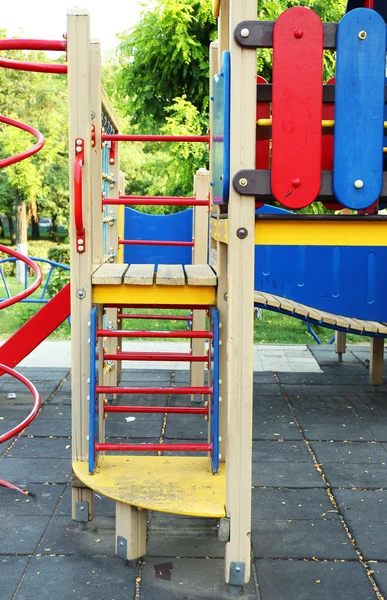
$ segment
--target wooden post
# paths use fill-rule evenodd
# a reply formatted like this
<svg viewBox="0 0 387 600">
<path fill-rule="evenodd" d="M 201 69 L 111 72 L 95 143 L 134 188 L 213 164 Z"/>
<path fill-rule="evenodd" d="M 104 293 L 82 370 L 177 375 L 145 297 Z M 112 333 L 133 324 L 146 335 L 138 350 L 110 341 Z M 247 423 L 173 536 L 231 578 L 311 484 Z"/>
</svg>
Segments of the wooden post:
<svg viewBox="0 0 387 600">
<path fill-rule="evenodd" d="M 378 337 L 371 337 L 370 356 L 370 367 L 369 365 L 370 383 L 376 386 L 383 385 L 383 381 L 384 377 L 383 375 L 384 359 L 384 338 Z"/>
<path fill-rule="evenodd" d="M 339 362 L 342 362 L 342 356 L 346 351 L 346 332 L 336 331 L 335 334 L 335 339 L 336 353 L 338 354 Z"/>
<path fill-rule="evenodd" d="M 194 209 L 193 230 L 194 246 L 192 264 L 207 264 L 208 260 L 208 239 L 209 231 L 208 208 L 204 206 L 196 206 Z M 205 169 L 199 169 L 194 176 L 194 195 L 196 199 L 203 200 L 207 200 L 209 193 L 209 172 Z M 191 386 L 204 386 L 204 363 L 195 362 L 191 364 Z M 206 311 L 202 310 L 193 310 L 192 330 L 204 330 L 206 327 Z M 205 351 L 205 339 L 193 339 L 191 342 L 191 350 L 193 355 L 203 355 Z"/>
<path fill-rule="evenodd" d="M 226 545 L 225 580 L 233 586 L 238 586 L 241 580 L 247 583 L 250 578 L 252 456 L 252 416 L 254 295 L 255 197 L 239 196 L 230 182 L 230 193 L 228 217 L 228 325 L 227 348 L 228 366 L 227 393 L 228 429 L 226 454 L 227 476 L 226 512 L 230 520 L 230 540 Z M 229 46 L 231 54 L 231 163 L 230 167 L 231 179 L 241 169 L 255 169 L 256 51 L 242 49 L 234 40 L 234 28 L 243 20 L 255 20 L 257 16 L 257 0 L 229 0 Z M 224 7 L 222 2 L 221 11 L 222 16 Z"/>
<path fill-rule="evenodd" d="M 67 34 L 69 115 L 70 204 L 70 248 L 71 270 L 71 304 L 72 326 L 71 348 L 72 360 L 72 455 L 73 461 L 86 461 L 88 457 L 88 426 L 90 361 L 89 352 L 89 325 L 92 300 L 91 277 L 92 266 L 91 205 L 91 118 L 90 65 L 90 28 L 88 11 L 76 7 L 68 11 Z M 76 246 L 77 241 L 74 212 L 74 161 L 76 153 L 75 141 L 83 140 L 84 154 L 82 194 L 82 207 L 83 223 L 86 232 L 84 253 L 78 253 Z M 84 487 L 72 487 L 72 515 L 76 518 L 78 502 L 87 502 L 89 517 L 93 517 L 93 491 Z"/>
<path fill-rule="evenodd" d="M 146 515 L 146 511 L 130 505 L 119 502 L 116 502 L 116 554 L 121 558 L 125 560 L 134 560 L 143 556 L 146 552 L 146 530 L 147 524 Z"/>
</svg>

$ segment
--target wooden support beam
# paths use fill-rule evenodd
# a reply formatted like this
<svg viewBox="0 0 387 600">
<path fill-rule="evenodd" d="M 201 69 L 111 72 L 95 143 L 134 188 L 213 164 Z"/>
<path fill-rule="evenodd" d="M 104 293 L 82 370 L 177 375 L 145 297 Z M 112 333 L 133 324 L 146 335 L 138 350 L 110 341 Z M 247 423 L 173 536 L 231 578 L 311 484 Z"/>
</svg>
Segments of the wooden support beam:
<svg viewBox="0 0 387 600">
<path fill-rule="evenodd" d="M 121 558 L 125 560 L 135 560 L 143 556 L 146 552 L 146 530 L 147 526 L 146 511 L 125 503 L 120 502 L 116 502 L 116 554 Z"/>
<path fill-rule="evenodd" d="M 383 377 L 384 358 L 384 338 L 375 337 L 371 339 L 370 354 L 370 363 L 369 367 L 370 381 L 371 385 L 379 386 L 383 384 L 384 375 Z"/>
</svg>

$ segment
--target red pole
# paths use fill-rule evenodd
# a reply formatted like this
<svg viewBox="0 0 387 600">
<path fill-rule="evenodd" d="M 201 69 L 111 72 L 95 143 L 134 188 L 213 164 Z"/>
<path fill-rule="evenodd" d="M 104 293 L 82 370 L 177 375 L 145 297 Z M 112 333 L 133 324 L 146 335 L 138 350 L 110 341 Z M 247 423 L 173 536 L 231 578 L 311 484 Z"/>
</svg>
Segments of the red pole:
<svg viewBox="0 0 387 600">
<path fill-rule="evenodd" d="M 174 395 L 181 394 L 185 395 L 194 394 L 198 394 L 202 395 L 213 394 L 213 391 L 211 387 L 196 387 L 192 386 L 188 387 L 169 387 L 165 388 L 153 387 L 123 387 L 101 386 L 96 386 L 96 394 L 128 394 L 139 395 L 144 394 L 161 395 Z"/>
<path fill-rule="evenodd" d="M 15 60 L 8 59 L 4 58 L 0 58 L 0 67 L 17 70 L 20 70 L 32 72 L 53 73 L 58 74 L 67 74 L 67 64 L 62 64 L 38 63 Z"/>
<path fill-rule="evenodd" d="M 35 50 L 58 51 L 66 51 L 67 45 L 66 40 L 51 40 L 29 39 L 14 38 L 12 39 L 4 39 L 0 40 L 0 50 Z"/>
<path fill-rule="evenodd" d="M 212 339 L 214 334 L 210 331 L 198 331 L 200 330 L 192 331 L 145 331 L 147 330 L 138 331 L 97 330 L 97 337 L 122 338 L 134 338 L 138 337 L 153 338 L 165 338 L 188 339 Z"/>
<path fill-rule="evenodd" d="M 120 352 L 115 354 L 110 354 L 106 353 L 104 356 L 104 360 L 115 360 L 119 361 L 124 360 L 151 361 L 189 362 L 208 362 L 208 356 L 194 355 L 183 353 L 153 352 Z"/>
<path fill-rule="evenodd" d="M 179 414 L 208 414 L 208 408 L 203 407 L 175 407 L 167 406 L 169 407 L 145 406 L 105 406 L 104 411 L 106 413 L 146 413 Z"/>
<path fill-rule="evenodd" d="M 374 0 L 365 0 L 364 2 L 364 6 L 365 8 L 374 9 Z"/>
<path fill-rule="evenodd" d="M 176 315 L 154 314 L 134 314 L 132 313 L 128 314 L 122 313 L 118 313 L 117 319 L 134 319 L 157 320 L 169 320 L 188 321 L 192 321 L 192 315 L 183 316 L 185 315 Z"/>
<path fill-rule="evenodd" d="M 174 241 L 152 240 L 120 240 L 119 238 L 118 245 L 136 245 L 159 246 L 165 246 L 182 247 L 182 246 L 186 247 L 188 246 L 193 247 L 195 242 L 191 241 Z"/>
<path fill-rule="evenodd" d="M 176 310 L 180 309 L 195 310 L 195 309 L 206 310 L 208 309 L 208 305 L 194 305 L 188 302 L 185 304 L 174 305 L 170 304 L 157 304 L 157 308 L 164 309 L 172 309 Z M 120 303 L 120 309 L 126 308 L 145 309 L 154 308 L 154 301 L 150 304 L 134 304 L 126 303 L 124 304 Z M 105 303 L 103 308 L 117 308 L 117 304 Z M 170 317 L 173 321 L 175 317 L 174 318 L 172 315 Z"/>
<path fill-rule="evenodd" d="M 208 452 L 212 451 L 212 444 L 199 444 L 195 443 L 189 444 L 128 444 L 100 443 L 96 443 L 94 448 L 98 451 L 128 451 L 151 452 L 157 452 L 161 451 L 166 452 L 180 452 L 184 451 L 193 452 Z"/>
<path fill-rule="evenodd" d="M 210 140 L 209 136 L 179 135 L 136 135 L 114 134 L 102 134 L 102 141 L 120 141 L 143 142 L 204 142 L 208 143 Z"/>
<path fill-rule="evenodd" d="M 147 197 L 120 196 L 119 198 L 105 198 L 101 201 L 103 205 L 112 205 L 139 206 L 143 205 L 150 206 L 209 206 L 209 200 L 198 200 L 189 198 L 161 197 L 157 198 Z"/>
<path fill-rule="evenodd" d="M 0 168 L 3 168 L 13 164 L 21 161 L 35 154 L 41 150 L 45 143 L 45 139 L 43 135 L 36 129 L 29 125 L 13 119 L 0 115 L 0 122 L 4 123 L 11 126 L 15 127 L 33 135 L 37 138 L 37 143 L 29 149 L 19 153 L 13 156 L 0 160 Z"/>
</svg>

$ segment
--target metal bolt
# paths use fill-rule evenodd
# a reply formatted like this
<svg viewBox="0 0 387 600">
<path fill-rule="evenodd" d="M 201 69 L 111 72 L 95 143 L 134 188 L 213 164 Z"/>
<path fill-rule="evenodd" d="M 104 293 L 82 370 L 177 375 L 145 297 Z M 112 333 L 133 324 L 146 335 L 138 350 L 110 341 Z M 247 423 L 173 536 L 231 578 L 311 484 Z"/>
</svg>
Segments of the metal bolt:
<svg viewBox="0 0 387 600">
<path fill-rule="evenodd" d="M 242 187 L 246 187 L 248 183 L 247 179 L 245 178 L 241 178 L 239 181 L 239 185 Z"/>
<path fill-rule="evenodd" d="M 367 36 L 367 32 L 363 30 L 359 32 L 358 36 L 360 40 L 365 40 Z"/>
<path fill-rule="evenodd" d="M 82 147 L 79 145 L 77 145 L 76 148 L 76 152 L 78 153 L 82 152 Z"/>
<path fill-rule="evenodd" d="M 248 233 L 247 229 L 243 227 L 242 227 L 237 230 L 236 234 L 239 239 L 244 239 L 247 237 Z"/>
<path fill-rule="evenodd" d="M 364 187 L 364 183 L 363 181 L 359 179 L 354 182 L 354 187 L 357 189 L 362 189 Z"/>
<path fill-rule="evenodd" d="M 84 289 L 79 289 L 76 291 L 76 295 L 78 299 L 84 299 L 86 297 L 86 293 Z"/>
<path fill-rule="evenodd" d="M 85 510 L 84 506 L 81 506 L 80 509 L 80 511 L 84 511 Z"/>
<path fill-rule="evenodd" d="M 302 38 L 304 33 L 302 29 L 298 28 L 294 30 L 294 36 L 298 39 Z"/>
<path fill-rule="evenodd" d="M 228 300 L 228 296 L 227 291 L 224 295 L 224 300 L 227 301 Z"/>
<path fill-rule="evenodd" d="M 294 188 L 296 188 L 300 187 L 301 183 L 301 182 L 300 178 L 296 178 L 292 180 L 291 183 Z"/>
<path fill-rule="evenodd" d="M 76 141 L 76 145 L 82 146 L 83 142 L 83 140 L 81 139 L 77 139 Z"/>
<path fill-rule="evenodd" d="M 91 111 L 91 119 L 94 119 L 96 115 L 94 111 Z"/>
<path fill-rule="evenodd" d="M 239 573 L 241 569 L 239 568 L 241 567 L 236 567 L 235 570 L 238 574 Z"/>
<path fill-rule="evenodd" d="M 110 158 L 109 162 L 112 166 L 115 162 L 114 158 Z"/>
<path fill-rule="evenodd" d="M 242 28 L 241 32 L 240 33 L 241 37 L 246 38 L 250 35 L 250 32 L 248 28 Z"/>
<path fill-rule="evenodd" d="M 123 547 L 124 545 L 122 541 L 121 541 L 119 545 L 121 546 L 119 547 Z"/>
</svg>

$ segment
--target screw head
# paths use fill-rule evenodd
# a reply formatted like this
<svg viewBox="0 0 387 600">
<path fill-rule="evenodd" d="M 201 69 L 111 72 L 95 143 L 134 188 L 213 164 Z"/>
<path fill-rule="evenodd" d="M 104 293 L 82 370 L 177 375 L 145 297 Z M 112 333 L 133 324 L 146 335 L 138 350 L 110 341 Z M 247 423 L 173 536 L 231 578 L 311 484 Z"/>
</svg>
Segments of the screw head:
<svg viewBox="0 0 387 600">
<path fill-rule="evenodd" d="M 241 567 L 236 567 L 235 570 L 238 574 L 239 573 L 241 569 L 239 568 Z"/>
<path fill-rule="evenodd" d="M 82 146 L 83 142 L 84 141 L 80 138 L 79 137 L 76 141 L 76 144 Z"/>
<path fill-rule="evenodd" d="M 242 187 L 246 187 L 248 183 L 247 179 L 245 178 L 241 178 L 239 181 L 239 185 Z"/>
<path fill-rule="evenodd" d="M 354 187 L 357 189 L 362 189 L 364 187 L 364 183 L 363 181 L 359 179 L 354 182 Z"/>
<path fill-rule="evenodd" d="M 237 230 L 236 234 L 239 239 L 244 239 L 247 237 L 248 233 L 247 229 L 243 227 L 242 227 Z"/>
<path fill-rule="evenodd" d="M 82 146 L 78 145 L 77 147 L 76 145 L 76 152 L 78 153 L 82 152 Z"/>
<path fill-rule="evenodd" d="M 363 30 L 359 32 L 358 36 L 360 40 L 365 40 L 367 36 L 367 32 L 364 30 Z"/>
<path fill-rule="evenodd" d="M 298 39 L 302 38 L 304 33 L 302 29 L 298 28 L 294 30 L 294 36 Z"/>
<path fill-rule="evenodd" d="M 76 293 L 77 298 L 80 299 L 84 299 L 86 297 L 86 293 L 85 290 L 81 289 L 78 289 Z"/>
<path fill-rule="evenodd" d="M 295 188 L 296 188 L 300 187 L 301 183 L 301 182 L 300 178 L 294 178 L 291 182 L 292 186 Z"/>
<path fill-rule="evenodd" d="M 243 38 L 247 38 L 250 34 L 250 32 L 248 28 L 242 28 L 242 29 L 240 33 L 241 37 Z"/>
</svg>

